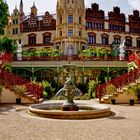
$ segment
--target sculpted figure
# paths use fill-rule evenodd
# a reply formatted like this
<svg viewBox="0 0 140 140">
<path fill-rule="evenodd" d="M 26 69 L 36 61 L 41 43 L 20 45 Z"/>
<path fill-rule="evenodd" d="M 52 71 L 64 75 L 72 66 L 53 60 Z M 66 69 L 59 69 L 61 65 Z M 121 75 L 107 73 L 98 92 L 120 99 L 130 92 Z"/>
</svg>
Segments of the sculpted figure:
<svg viewBox="0 0 140 140">
<path fill-rule="evenodd" d="M 22 60 L 22 48 L 24 44 L 23 40 L 20 44 L 17 40 L 16 42 L 18 47 L 17 52 L 17 60 Z"/>
<path fill-rule="evenodd" d="M 120 44 L 119 49 L 119 59 L 122 60 L 124 59 L 125 55 L 125 48 L 126 48 L 125 44 L 125 40 Z"/>
</svg>

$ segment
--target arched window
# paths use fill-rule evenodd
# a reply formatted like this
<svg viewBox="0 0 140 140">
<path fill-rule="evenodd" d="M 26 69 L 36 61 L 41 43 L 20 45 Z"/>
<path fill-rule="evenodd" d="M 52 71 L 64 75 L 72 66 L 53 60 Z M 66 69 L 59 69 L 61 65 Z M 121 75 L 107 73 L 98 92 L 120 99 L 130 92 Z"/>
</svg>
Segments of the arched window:
<svg viewBox="0 0 140 140">
<path fill-rule="evenodd" d="M 140 49 L 140 38 L 137 38 L 137 47 L 139 47 Z"/>
<path fill-rule="evenodd" d="M 59 52 L 59 48 L 60 48 L 58 44 L 56 47 L 56 48 Z"/>
<path fill-rule="evenodd" d="M 108 45 L 109 43 L 109 35 L 107 34 L 102 34 L 101 36 L 101 40 L 103 45 Z"/>
<path fill-rule="evenodd" d="M 121 41 L 121 36 L 117 35 L 112 36 L 114 37 L 114 42 L 115 44 L 119 44 Z"/>
<path fill-rule="evenodd" d="M 44 33 L 43 36 L 43 44 L 49 44 L 51 41 L 51 33 L 47 32 L 49 33 Z"/>
<path fill-rule="evenodd" d="M 33 45 L 36 44 L 36 34 L 29 34 L 28 37 L 28 43 L 29 45 Z"/>
<path fill-rule="evenodd" d="M 91 44 L 96 44 L 96 34 L 91 32 L 92 33 L 88 33 L 88 43 Z"/>
<path fill-rule="evenodd" d="M 82 51 L 88 48 L 87 47 L 86 45 L 82 45 Z"/>
<path fill-rule="evenodd" d="M 132 47 L 132 37 L 128 36 L 126 37 L 125 38 L 125 45 L 128 47 Z"/>
</svg>

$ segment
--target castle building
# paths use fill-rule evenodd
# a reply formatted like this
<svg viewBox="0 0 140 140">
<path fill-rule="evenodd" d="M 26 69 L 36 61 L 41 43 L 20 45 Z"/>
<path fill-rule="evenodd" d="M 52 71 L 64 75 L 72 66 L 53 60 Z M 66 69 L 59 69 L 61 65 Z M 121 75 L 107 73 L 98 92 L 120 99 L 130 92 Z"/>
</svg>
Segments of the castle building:
<svg viewBox="0 0 140 140">
<path fill-rule="evenodd" d="M 111 49 L 112 43 L 117 44 L 121 42 L 125 41 L 126 50 L 135 51 L 140 49 L 140 18 L 139 11 L 134 10 L 132 15 L 128 15 L 128 17 L 123 13 L 121 13 L 120 7 L 113 7 L 113 10 L 108 12 L 108 15 L 106 16 L 104 11 L 100 9 L 98 4 L 94 3 L 90 5 L 92 6 L 87 8 L 85 6 L 84 0 L 57 0 L 56 10 L 56 14 L 51 14 L 47 11 L 42 15 L 38 14 L 38 10 L 34 2 L 29 15 L 25 15 L 26 11 L 23 11 L 23 0 L 20 0 L 19 10 L 16 6 L 12 14 L 8 18 L 7 25 L 5 29 L 5 35 L 15 40 L 15 41 L 24 42 L 23 50 L 35 50 L 38 48 L 54 48 L 58 50 L 62 54 L 65 56 L 75 56 L 79 54 L 79 52 L 88 48 L 107 48 Z M 43 62 L 29 61 L 13 61 L 13 66 L 12 68 L 13 72 L 28 79 L 33 79 L 37 76 L 37 80 L 51 80 L 52 83 L 64 83 L 67 75 L 63 71 L 63 65 L 67 65 L 67 61 L 41 61 Z M 77 65 L 77 73 L 76 71 L 77 83 L 85 83 L 91 78 L 95 78 L 97 75 L 99 79 L 102 83 L 118 76 L 126 72 L 127 72 L 127 61 L 105 61 L 75 61 L 72 63 Z"/>
<path fill-rule="evenodd" d="M 140 18 L 139 11 L 134 10 L 132 15 L 129 15 L 128 18 L 121 12 L 119 7 L 114 7 L 113 10 L 108 12 L 108 18 L 106 18 L 104 11 L 99 9 L 99 5 L 95 3 L 90 5 L 92 6 L 88 8 L 85 8 L 84 0 L 57 0 L 56 14 L 51 14 L 47 11 L 44 15 L 38 15 L 37 8 L 34 2 L 31 8 L 30 15 L 25 15 L 23 9 L 23 1 L 20 1 L 19 11 L 16 6 L 9 18 L 5 31 L 5 35 L 10 37 L 15 40 L 18 40 L 19 42 L 24 41 L 24 45 L 23 49 L 27 50 L 31 49 L 35 49 L 39 47 L 48 48 L 50 47 L 58 49 L 62 54 L 67 55 L 76 55 L 82 50 L 86 49 L 88 47 L 108 47 L 113 43 L 111 42 L 117 43 L 121 42 L 125 39 L 125 44 L 128 48 L 135 49 L 140 47 Z"/>
</svg>

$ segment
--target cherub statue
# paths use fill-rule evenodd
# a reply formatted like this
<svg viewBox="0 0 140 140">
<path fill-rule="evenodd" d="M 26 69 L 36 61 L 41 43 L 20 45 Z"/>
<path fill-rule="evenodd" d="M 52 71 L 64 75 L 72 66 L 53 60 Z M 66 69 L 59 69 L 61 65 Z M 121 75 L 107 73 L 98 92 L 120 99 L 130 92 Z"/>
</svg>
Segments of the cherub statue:
<svg viewBox="0 0 140 140">
<path fill-rule="evenodd" d="M 22 48 L 24 44 L 23 40 L 20 44 L 17 40 L 16 42 L 18 47 L 17 52 L 17 60 L 22 60 Z"/>
</svg>

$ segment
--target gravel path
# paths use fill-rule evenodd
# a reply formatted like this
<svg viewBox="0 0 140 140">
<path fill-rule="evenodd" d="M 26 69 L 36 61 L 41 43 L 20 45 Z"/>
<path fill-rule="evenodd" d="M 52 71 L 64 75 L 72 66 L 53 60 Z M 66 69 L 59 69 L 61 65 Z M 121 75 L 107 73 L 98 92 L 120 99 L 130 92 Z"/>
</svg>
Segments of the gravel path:
<svg viewBox="0 0 140 140">
<path fill-rule="evenodd" d="M 20 109 L 25 108 L 27 107 L 23 105 L 17 106 L 19 105 L 1 105 L 0 103 L 0 140 L 140 140 L 140 105 L 131 106 L 125 105 L 108 105 L 118 114 L 115 116 L 113 116 L 106 118 L 87 120 L 57 120 L 41 118 L 37 118 L 35 117 L 29 116 L 22 112 L 16 112 L 12 110 L 16 109 Z M 96 102 L 94 101 L 89 101 L 92 102 Z"/>
</svg>

